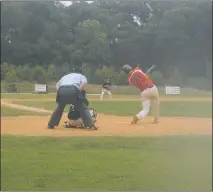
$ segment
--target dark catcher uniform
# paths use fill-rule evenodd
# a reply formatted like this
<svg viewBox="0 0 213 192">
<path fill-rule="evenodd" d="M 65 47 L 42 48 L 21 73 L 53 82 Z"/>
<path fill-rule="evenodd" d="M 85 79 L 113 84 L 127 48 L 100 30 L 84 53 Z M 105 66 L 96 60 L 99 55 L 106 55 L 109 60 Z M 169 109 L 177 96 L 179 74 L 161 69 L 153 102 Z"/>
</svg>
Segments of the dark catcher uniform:
<svg viewBox="0 0 213 192">
<path fill-rule="evenodd" d="M 67 104 L 72 104 L 78 112 L 79 112 L 84 124 L 85 128 L 87 128 L 95 130 L 97 129 L 94 124 L 88 107 L 83 101 L 84 101 L 85 97 L 82 93 L 83 90 L 80 89 L 81 86 L 87 83 L 87 81 L 86 77 L 79 73 L 74 72 L 76 73 L 71 73 L 67 75 L 66 75 L 60 79 L 56 86 L 58 90 L 57 92 L 56 101 L 58 105 L 56 109 L 53 113 L 48 124 L 48 128 L 53 129 L 54 127 L 59 125 L 64 109 Z"/>
<path fill-rule="evenodd" d="M 67 115 L 69 121 L 65 121 L 63 126 L 65 127 L 63 128 L 83 128 L 85 127 L 82 120 L 81 116 L 78 110 L 72 105 L 71 105 L 68 113 L 68 117 Z M 92 109 L 94 108 L 89 108 L 89 111 L 91 115 L 92 119 L 95 125 L 96 122 L 97 114 L 96 110 Z M 89 103 L 87 99 L 85 97 L 84 102 L 87 106 L 89 106 Z"/>
</svg>

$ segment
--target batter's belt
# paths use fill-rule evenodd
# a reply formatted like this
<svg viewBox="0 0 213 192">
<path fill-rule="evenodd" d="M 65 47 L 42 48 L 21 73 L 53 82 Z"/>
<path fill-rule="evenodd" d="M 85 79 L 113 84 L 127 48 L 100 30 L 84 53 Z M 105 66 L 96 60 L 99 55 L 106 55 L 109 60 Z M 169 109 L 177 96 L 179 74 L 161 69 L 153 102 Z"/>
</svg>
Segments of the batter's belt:
<svg viewBox="0 0 213 192">
<path fill-rule="evenodd" d="M 146 87 L 145 87 L 142 89 L 141 90 L 142 93 L 145 89 L 149 88 L 153 88 L 154 86 L 154 84 L 151 85 Z"/>
</svg>

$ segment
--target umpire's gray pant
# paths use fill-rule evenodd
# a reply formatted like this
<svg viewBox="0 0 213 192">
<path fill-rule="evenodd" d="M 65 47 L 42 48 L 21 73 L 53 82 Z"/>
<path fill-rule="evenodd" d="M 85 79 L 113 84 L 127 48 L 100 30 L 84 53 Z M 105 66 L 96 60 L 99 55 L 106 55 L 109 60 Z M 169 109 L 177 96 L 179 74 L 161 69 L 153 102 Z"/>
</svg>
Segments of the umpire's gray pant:
<svg viewBox="0 0 213 192">
<path fill-rule="evenodd" d="M 56 101 L 58 104 L 58 105 L 56 109 L 53 113 L 49 121 L 48 125 L 54 126 L 58 126 L 60 122 L 64 109 L 67 104 L 71 104 L 79 111 L 83 121 L 85 127 L 90 127 L 94 126 L 94 125 L 88 106 L 83 103 L 83 100 L 80 100 L 78 97 L 79 90 L 74 86 L 64 86 L 60 87 L 57 93 L 56 100 Z"/>
</svg>

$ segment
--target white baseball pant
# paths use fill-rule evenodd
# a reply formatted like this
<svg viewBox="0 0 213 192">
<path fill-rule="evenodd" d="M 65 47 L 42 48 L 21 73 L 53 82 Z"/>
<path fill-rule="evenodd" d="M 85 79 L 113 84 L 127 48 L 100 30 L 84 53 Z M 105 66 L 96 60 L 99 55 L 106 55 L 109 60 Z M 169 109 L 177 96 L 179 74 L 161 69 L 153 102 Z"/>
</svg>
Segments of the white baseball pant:
<svg viewBox="0 0 213 192">
<path fill-rule="evenodd" d="M 103 97 L 106 92 L 108 94 L 110 99 L 112 99 L 112 93 L 108 90 L 103 88 L 101 94 L 101 98 L 99 99 L 103 100 Z"/>
<path fill-rule="evenodd" d="M 141 92 L 142 101 L 142 105 L 143 107 L 142 111 L 137 114 L 136 117 L 141 120 L 141 119 L 145 118 L 148 114 L 150 110 L 150 105 L 152 105 L 153 113 L 154 120 L 159 118 L 159 103 L 160 105 L 159 98 L 159 93 L 157 87 L 155 85 L 151 88 L 148 88 Z"/>
</svg>

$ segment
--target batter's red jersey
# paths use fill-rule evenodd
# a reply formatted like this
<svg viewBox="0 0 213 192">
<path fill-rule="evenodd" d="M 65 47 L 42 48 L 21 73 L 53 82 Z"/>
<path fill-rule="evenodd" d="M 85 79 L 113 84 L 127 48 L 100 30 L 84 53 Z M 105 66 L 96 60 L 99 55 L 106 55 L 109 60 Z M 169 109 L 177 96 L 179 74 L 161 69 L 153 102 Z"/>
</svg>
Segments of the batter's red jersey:
<svg viewBox="0 0 213 192">
<path fill-rule="evenodd" d="M 129 75 L 128 79 L 129 83 L 133 85 L 138 89 L 141 91 L 142 91 L 151 86 L 153 86 L 153 83 L 151 79 L 138 67 L 136 67 Z"/>
</svg>

